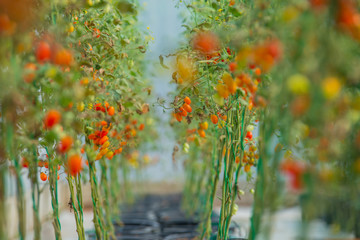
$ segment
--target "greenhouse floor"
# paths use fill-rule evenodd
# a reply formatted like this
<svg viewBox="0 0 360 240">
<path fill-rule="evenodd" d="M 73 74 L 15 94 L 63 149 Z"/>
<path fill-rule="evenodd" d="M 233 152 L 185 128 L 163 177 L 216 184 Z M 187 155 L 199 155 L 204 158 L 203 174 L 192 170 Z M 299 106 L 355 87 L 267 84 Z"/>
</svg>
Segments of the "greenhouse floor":
<svg viewBox="0 0 360 240">
<path fill-rule="evenodd" d="M 272 220 L 273 226 L 270 240 L 294 240 L 299 238 L 297 238 L 300 228 L 299 230 L 301 216 L 301 212 L 300 207 L 296 206 L 279 211 Z M 323 221 L 319 220 L 311 222 L 310 226 L 309 235 L 309 239 L 314 240 L 334 239 L 341 240 L 354 239 L 353 234 L 345 233 L 337 231 L 336 227 L 332 228 L 328 227 Z M 252 207 L 239 207 L 237 214 L 233 216 L 233 220 L 239 224 L 247 234 L 250 226 L 250 219 L 252 212 Z M 217 209 L 218 213 L 221 209 Z"/>
<path fill-rule="evenodd" d="M 301 216 L 299 207 L 292 207 L 278 212 L 272 221 L 275 222 L 271 235 L 271 239 L 282 240 L 289 240 L 296 239 L 297 233 L 299 232 L 298 225 Z M 310 223 L 310 239 L 316 240 L 331 239 L 337 239 L 341 240 L 350 239 L 354 239 L 352 234 L 343 233 L 338 231 L 336 233 L 336 228 L 328 228 L 321 220 Z M 63 211 L 60 217 L 60 220 L 62 224 L 62 235 L 64 240 L 75 240 L 78 238 L 76 232 L 76 226 L 73 213 L 67 211 Z M 241 231 L 246 235 L 250 226 L 251 208 L 250 206 L 241 206 L 233 219 L 236 222 L 242 227 Z M 42 233 L 42 239 L 50 240 L 55 239 L 53 231 L 52 223 L 49 221 L 43 224 Z M 84 224 L 85 230 L 90 230 L 93 228 L 92 217 L 92 210 L 88 210 L 84 212 Z M 27 235 L 27 239 L 33 239 L 33 234 L 31 233 Z M 216 207 L 215 211 L 219 211 L 220 209 Z"/>
</svg>

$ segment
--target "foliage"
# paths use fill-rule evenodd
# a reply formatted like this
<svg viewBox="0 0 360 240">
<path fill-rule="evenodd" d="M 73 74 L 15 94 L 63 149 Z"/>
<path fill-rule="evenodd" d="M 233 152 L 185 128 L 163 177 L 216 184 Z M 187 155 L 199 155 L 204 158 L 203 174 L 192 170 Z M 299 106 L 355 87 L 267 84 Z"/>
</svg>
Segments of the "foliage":
<svg viewBox="0 0 360 240">
<path fill-rule="evenodd" d="M 180 1 L 189 11 L 189 17 L 184 20 L 185 33 L 189 40 L 177 51 L 177 62 L 175 72 L 172 76 L 178 87 L 173 104 L 175 119 L 180 122 L 186 117 L 186 123 L 173 123 L 180 143 L 184 145 L 184 154 L 188 154 L 187 167 L 190 182 L 198 175 L 207 174 L 208 181 L 202 182 L 202 191 L 187 190 L 188 199 L 194 199 L 194 194 L 200 199 L 204 199 L 204 218 L 201 231 L 205 237 L 210 235 L 210 217 L 221 171 L 223 176 L 221 198 L 222 204 L 217 239 L 227 239 L 229 225 L 233 212 L 236 195 L 242 193 L 238 187 L 238 175 L 246 171 L 248 181 L 252 181 L 251 166 L 257 166 L 257 176 L 252 220 L 249 239 L 254 239 L 259 235 L 268 237 L 271 229 L 271 221 L 262 222 L 263 215 L 269 217 L 284 204 L 284 194 L 296 194 L 302 202 L 304 219 L 303 227 L 314 217 L 329 213 L 329 208 L 315 211 L 317 201 L 326 197 L 346 199 L 350 202 L 350 209 L 358 210 L 356 203 L 359 192 L 357 186 L 359 157 L 356 145 L 359 132 L 359 110 L 358 106 L 359 92 L 359 77 L 354 64 L 358 62 L 358 50 L 359 12 L 355 1 L 345 0 L 323 1 L 305 1 Z M 347 227 L 354 226 L 355 217 L 347 218 L 336 214 L 333 220 Z M 191 113 L 182 105 L 185 95 L 191 99 Z M 199 152 L 212 152 L 212 160 L 192 154 Z M 211 121 L 205 135 L 201 125 L 206 121 Z M 306 236 L 306 226 L 304 228 L 300 236 Z M 255 136 L 254 127 L 258 128 L 259 136 Z M 285 190 L 285 180 L 289 181 Z M 197 134 L 194 128 L 199 125 Z"/>
<path fill-rule="evenodd" d="M 0 89 L 1 109 L 1 147 L 7 151 L 1 153 L 3 177 L 10 167 L 15 169 L 18 185 L 19 225 L 20 238 L 24 240 L 26 232 L 25 226 L 24 191 L 22 184 L 21 175 L 27 173 L 32 182 L 33 206 L 36 238 L 40 239 L 39 201 L 41 181 L 49 183 L 52 200 L 53 214 L 53 223 L 57 240 L 61 238 L 57 186 L 61 175 L 67 175 L 71 196 L 70 203 L 74 211 L 79 239 L 85 239 L 83 224 L 83 218 L 81 181 L 90 181 L 94 206 L 94 221 L 97 238 L 108 238 L 108 234 L 113 236 L 112 217 L 119 210 L 110 211 L 110 205 L 119 206 L 120 194 L 110 194 L 111 185 L 118 185 L 119 177 L 115 174 L 110 174 L 107 167 L 109 160 L 115 169 L 120 168 L 120 164 L 138 167 L 142 159 L 125 156 L 140 148 L 143 139 L 150 138 L 155 134 L 145 123 L 151 118 L 147 98 L 151 93 L 151 89 L 143 78 L 143 56 L 146 49 L 147 42 L 137 26 L 137 2 L 117 1 L 110 2 L 96 1 L 73 3 L 62 1 L 48 3 L 22 0 L 19 11 L 15 11 L 18 5 L 10 1 L 2 1 L 0 35 L 1 33 L 1 85 L 7 87 Z M 100 166 L 102 170 L 101 186 L 95 170 Z M 1 232 L 5 234 L 6 225 L 2 225 Z M 141 167 L 149 163 L 143 161 Z M 0 212 L 4 217 L 5 209 Z M 6 191 L 2 188 L 1 196 Z M 84 177 L 88 171 L 89 178 Z M 100 159 L 100 164 L 94 163 Z"/>
</svg>

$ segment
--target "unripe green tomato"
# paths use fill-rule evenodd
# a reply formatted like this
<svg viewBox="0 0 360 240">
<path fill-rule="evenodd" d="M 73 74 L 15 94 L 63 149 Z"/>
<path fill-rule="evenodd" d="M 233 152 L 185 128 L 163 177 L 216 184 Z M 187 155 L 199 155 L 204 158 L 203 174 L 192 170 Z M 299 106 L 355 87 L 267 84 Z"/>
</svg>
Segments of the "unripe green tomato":
<svg viewBox="0 0 360 240">
<path fill-rule="evenodd" d="M 64 116 L 63 119 L 64 119 L 63 122 L 65 125 L 71 125 L 73 123 L 75 116 L 73 113 L 74 112 L 68 112 L 62 115 Z"/>
<path fill-rule="evenodd" d="M 81 146 L 81 144 L 82 144 L 80 139 L 77 139 L 75 142 L 75 146 Z"/>
<path fill-rule="evenodd" d="M 186 154 L 187 152 L 188 154 L 189 150 L 190 147 L 188 143 L 184 143 L 183 146 L 183 150 Z"/>
<path fill-rule="evenodd" d="M 252 125 L 248 125 L 246 129 L 246 131 L 248 131 L 252 132 L 254 130 L 254 126 Z"/>
<path fill-rule="evenodd" d="M 104 10 L 105 13 L 108 13 L 111 9 L 110 5 L 108 4 L 107 4 Z"/>
<path fill-rule="evenodd" d="M 129 60 L 128 63 L 128 64 L 130 68 L 134 66 L 134 61 L 133 60 Z"/>
<path fill-rule="evenodd" d="M 150 126 L 153 125 L 154 121 L 154 119 L 152 118 L 147 118 L 146 121 L 146 125 Z"/>
<path fill-rule="evenodd" d="M 238 209 L 238 205 L 236 204 L 234 204 L 233 207 L 231 214 L 231 216 L 233 216 L 237 213 Z"/>
<path fill-rule="evenodd" d="M 46 77 L 50 78 L 54 78 L 56 76 L 57 72 L 57 68 L 55 67 L 50 67 L 46 72 L 46 74 L 45 72 Z"/>
<path fill-rule="evenodd" d="M 64 134 L 62 127 L 59 125 L 55 125 L 53 128 L 53 130 L 55 133 L 60 139 L 65 136 L 65 132 Z"/>
<path fill-rule="evenodd" d="M 96 152 L 92 150 L 90 146 L 86 145 L 85 152 L 87 153 L 88 159 L 95 160 L 96 156 Z"/>
<path fill-rule="evenodd" d="M 68 153 L 68 156 L 71 156 L 77 154 L 77 151 L 73 149 L 70 149 Z"/>
</svg>

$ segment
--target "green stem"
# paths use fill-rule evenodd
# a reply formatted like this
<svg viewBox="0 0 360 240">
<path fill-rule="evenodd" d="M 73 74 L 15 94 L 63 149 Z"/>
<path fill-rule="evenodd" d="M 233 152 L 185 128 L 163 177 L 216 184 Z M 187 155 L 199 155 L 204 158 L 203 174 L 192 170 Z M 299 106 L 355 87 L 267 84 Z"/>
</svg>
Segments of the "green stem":
<svg viewBox="0 0 360 240">
<path fill-rule="evenodd" d="M 118 222 L 119 221 L 120 223 L 120 209 L 119 211 L 120 202 L 119 191 L 120 187 L 118 173 L 118 162 L 120 162 L 116 160 L 121 160 L 118 158 L 114 158 L 110 163 L 110 175 L 111 179 L 110 184 L 111 195 L 112 215 L 112 219 Z"/>
<path fill-rule="evenodd" d="M 6 130 L 7 149 L 9 154 L 10 158 L 13 159 L 15 171 L 16 180 L 17 188 L 17 205 L 18 209 L 19 225 L 18 223 L 20 239 L 22 240 L 26 238 L 26 215 L 24 191 L 22 179 L 21 174 L 21 167 L 19 161 L 19 160 L 16 155 L 15 157 L 14 151 L 15 152 L 14 146 L 16 146 L 13 135 L 13 125 L 9 124 L 8 123 Z"/>
<path fill-rule="evenodd" d="M 102 238 L 107 239 L 107 233 L 104 228 L 104 220 L 101 205 L 101 200 L 99 194 L 98 186 L 97 182 L 96 171 L 95 163 L 94 159 L 89 158 L 89 154 L 87 154 L 88 158 L 89 168 L 89 174 L 91 186 L 91 193 L 93 205 L 93 210 L 94 218 L 93 220 L 95 228 L 96 235 L 99 240 L 104 239 Z"/>
<path fill-rule="evenodd" d="M 14 159 L 15 165 L 16 178 L 17 190 L 17 203 L 19 219 L 19 231 L 20 239 L 22 240 L 26 238 L 26 216 L 25 201 L 23 183 L 21 173 L 21 168 L 19 163 L 17 159 Z"/>
<path fill-rule="evenodd" d="M 234 207 L 237 194 L 238 190 L 238 186 L 237 184 L 240 173 L 241 167 L 241 166 L 240 162 L 236 169 L 235 178 L 235 180 L 233 184 L 233 188 L 231 192 L 231 203 L 228 212 L 228 214 L 225 225 L 225 237 L 227 237 L 229 230 L 230 225 L 232 216 L 232 211 Z M 241 127 L 240 129 L 239 127 L 238 136 L 235 138 L 240 137 L 240 159 L 242 159 L 244 154 L 244 133 L 246 126 L 245 124 L 246 114 L 247 109 L 245 108 L 242 110 Z M 236 159 L 236 155 L 234 149 L 233 148 L 233 154 Z M 237 125 L 237 123 L 239 121 L 235 121 Z M 237 115 L 234 116 L 237 117 Z"/>
<path fill-rule="evenodd" d="M 260 136 L 259 153 L 260 158 L 259 159 L 257 169 L 257 179 L 255 187 L 256 191 L 255 192 L 252 216 L 250 220 L 251 225 L 250 230 L 249 236 L 249 240 L 255 240 L 257 235 L 258 235 L 260 229 L 260 225 L 261 217 L 263 213 L 264 209 L 264 204 L 263 200 L 264 196 L 264 190 L 266 182 L 265 183 L 266 179 L 264 168 L 264 157 L 265 153 L 264 144 L 261 143 L 266 141 L 264 134 L 265 126 L 264 119 L 262 119 L 261 123 L 261 127 L 259 132 Z"/>
<path fill-rule="evenodd" d="M 41 223 L 39 214 L 40 202 L 40 192 L 37 171 L 38 160 L 36 151 L 36 147 L 37 146 L 33 145 L 33 152 L 34 160 L 30 163 L 29 167 L 31 182 L 31 187 L 32 193 L 31 191 L 32 196 L 33 210 L 34 233 L 34 239 L 41 239 Z"/>
<path fill-rule="evenodd" d="M 53 225 L 55 233 L 55 236 L 56 240 L 60 240 L 62 239 L 61 232 L 61 226 L 59 218 L 59 210 L 58 197 L 57 176 L 57 167 L 51 160 L 51 158 L 48 150 L 46 146 L 45 148 L 48 156 L 49 162 L 49 176 L 48 176 L 50 191 L 51 197 L 51 201 L 53 212 Z"/>
<path fill-rule="evenodd" d="M 244 131 L 248 123 L 247 124 L 246 112 L 248 108 L 244 107 L 240 110 L 240 105 L 236 104 L 230 111 L 228 111 L 227 117 L 228 121 L 225 127 L 226 133 L 226 138 L 225 143 L 226 149 L 224 161 L 224 173 L 222 191 L 222 201 L 219 224 L 217 238 L 219 240 L 228 238 L 228 233 L 230 225 L 238 189 L 237 183 L 240 172 L 241 165 L 235 165 L 236 156 L 240 155 L 240 159 L 242 158 L 244 149 Z M 238 112 L 241 111 L 242 113 L 240 118 Z"/>
<path fill-rule="evenodd" d="M 223 172 L 224 172 L 223 178 L 222 193 L 221 206 L 220 217 L 219 222 L 217 239 L 219 240 L 223 239 L 223 230 L 222 232 L 224 217 L 225 217 L 226 199 L 226 191 L 228 184 L 228 178 L 227 174 L 228 174 L 227 168 L 228 162 L 228 148 L 229 142 L 228 135 L 227 133 L 225 143 L 226 149 L 224 159 L 224 168 Z M 221 157 L 223 157 L 222 154 L 221 152 Z"/>
<path fill-rule="evenodd" d="M 205 208 L 206 214 L 206 219 L 204 223 L 202 234 L 200 239 L 209 238 L 209 237 L 211 233 L 211 217 L 213 209 L 213 203 L 216 195 L 216 191 L 219 178 L 220 171 L 222 166 L 222 157 L 223 141 L 220 141 L 220 147 L 218 151 L 218 154 L 216 156 L 216 151 L 218 147 L 217 142 L 218 138 L 217 130 L 216 132 L 213 144 L 213 154 L 212 169 L 214 169 L 215 173 L 216 174 L 212 175 L 213 171 L 210 171 L 210 176 L 211 185 L 210 186 L 211 188 L 208 194 L 208 199 L 206 209 Z M 215 166 L 215 160 L 217 157 L 217 162 Z"/>
<path fill-rule="evenodd" d="M 83 213 L 83 205 L 82 192 L 81 177 L 81 173 L 79 173 L 75 179 L 76 188 L 77 196 L 77 202 L 80 215 L 80 219 L 82 230 L 84 236 L 85 238 L 85 235 L 83 225 L 83 218 L 84 220 Z"/>
<path fill-rule="evenodd" d="M 83 216 L 82 206 L 81 208 L 82 203 L 83 202 L 79 201 L 79 194 L 81 194 L 82 193 L 77 191 L 76 197 L 78 201 L 77 200 L 77 205 L 76 207 L 75 201 L 74 182 L 75 182 L 77 188 L 78 188 L 78 184 L 77 184 L 76 180 L 78 177 L 79 176 L 74 177 L 70 175 L 68 175 L 67 178 L 70 192 L 71 200 L 72 207 L 74 211 L 74 213 L 76 224 L 78 236 L 78 239 L 83 240 L 85 240 L 85 236 L 83 224 L 83 219 L 82 214 Z"/>
<path fill-rule="evenodd" d="M 112 220 L 112 215 L 110 207 L 110 192 L 109 185 L 107 177 L 107 164 L 105 159 L 103 157 L 100 161 L 102 171 L 101 174 L 101 185 L 104 192 L 104 199 L 103 204 L 105 208 L 107 230 L 110 235 L 112 239 L 116 239 L 115 234 L 115 232 Z"/>
</svg>

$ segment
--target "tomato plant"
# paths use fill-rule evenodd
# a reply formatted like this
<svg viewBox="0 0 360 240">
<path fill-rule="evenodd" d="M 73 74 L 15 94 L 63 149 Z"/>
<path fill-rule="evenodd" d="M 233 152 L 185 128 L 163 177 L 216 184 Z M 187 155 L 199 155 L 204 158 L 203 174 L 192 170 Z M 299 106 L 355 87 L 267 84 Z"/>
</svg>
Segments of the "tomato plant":
<svg viewBox="0 0 360 240">
<path fill-rule="evenodd" d="M 232 218 L 237 209 L 236 201 L 244 192 L 241 176 L 256 187 L 249 191 L 254 197 L 249 239 L 271 235 L 272 221 L 264 221 L 285 205 L 284 195 L 293 195 L 299 199 L 303 213 L 302 226 L 304 237 L 307 224 L 323 213 L 317 208 L 310 214 L 309 209 L 324 199 L 340 198 L 349 202 L 350 209 L 358 214 L 360 210 L 358 204 L 360 173 L 360 73 L 357 69 L 359 62 L 360 18 L 359 4 L 354 0 L 250 1 L 231 0 L 213 1 L 206 0 L 194 1 L 179 1 L 190 14 L 183 16 L 184 35 L 186 39 L 175 52 L 168 55 L 174 62 L 171 78 L 176 90 L 171 93 L 172 102 L 157 101 L 172 116 L 170 122 L 177 139 L 172 156 L 173 161 L 180 154 L 185 156 L 184 208 L 190 213 L 201 212 L 200 238 L 228 239 Z M 139 2 L 130 0 L 101 1 L 91 0 L 79 2 L 58 1 L 54 2 L 26 0 L 12 1 L 0 1 L 0 163 L 0 239 L 7 239 L 5 198 L 7 175 L 15 176 L 19 235 L 20 239 L 26 239 L 26 199 L 23 175 L 27 176 L 31 184 L 31 197 L 35 239 L 40 239 L 40 196 L 44 184 L 49 186 L 52 211 L 51 217 L 56 239 L 62 239 L 59 215 L 58 183 L 65 180 L 70 191 L 70 204 L 73 211 L 79 240 L 85 238 L 82 191 L 82 183 L 90 183 L 94 228 L 97 239 L 116 238 L 114 222 L 120 222 L 119 202 L 131 202 L 133 196 L 129 182 L 129 171 L 146 167 L 150 160 L 145 150 L 156 137 L 155 127 L 156 113 L 151 111 L 151 86 L 144 76 L 146 62 L 144 57 L 149 41 L 139 26 L 138 19 Z M 351 226 L 359 233 L 357 216 L 346 218 L 335 214 L 334 219 L 344 228 Z M 212 232 L 211 217 L 216 197 L 222 201 L 216 232 Z M 331 203 L 325 203 L 324 210 L 331 213 L 340 211 Z M 160 55 L 160 65 L 165 66 L 166 58 Z M 219 185 L 222 189 L 218 197 L 216 190 Z"/>
<path fill-rule="evenodd" d="M 14 11 L 15 4 L 8 1 L 1 2 L 1 41 L 4 47 L 1 48 L 2 64 L 7 69 L 1 72 L 1 86 L 9 86 L 0 92 L 1 104 L 1 145 L 5 150 L 0 157 L 4 162 L 3 172 L 9 167 L 15 167 L 18 187 L 17 195 L 19 210 L 19 232 L 21 240 L 26 238 L 25 202 L 22 175 L 27 167 L 32 186 L 35 238 L 39 240 L 41 226 L 39 212 L 40 180 L 50 185 L 50 189 L 53 212 L 52 216 L 56 239 L 61 239 L 58 199 L 58 181 L 61 175 L 65 175 L 68 183 L 79 239 L 86 239 L 83 224 L 82 181 L 91 182 L 91 194 L 93 201 L 95 232 L 99 239 L 114 237 L 113 219 L 119 216 L 117 208 L 110 210 L 110 206 L 119 206 L 119 201 L 117 168 L 131 164 L 125 156 L 139 148 L 145 135 L 151 137 L 153 131 L 145 125 L 150 116 L 147 100 L 150 88 L 142 78 L 142 61 L 147 42 L 137 27 L 136 2 L 118 1 L 102 5 L 98 2 L 68 4 L 62 1 L 50 5 L 44 2 L 39 5 L 32 1 L 22 0 L 18 12 Z M 101 166 L 101 176 L 99 180 L 95 170 Z M 106 170 L 111 163 L 111 174 Z M 1 234 L 6 234 L 5 229 L 1 229 Z M 6 214 L 3 207 L 1 213 Z M 135 163 L 141 160 L 136 158 Z M 5 174 L 1 172 L 2 179 Z"/>
<path fill-rule="evenodd" d="M 180 144 L 184 144 L 184 152 L 194 164 L 186 164 L 189 175 L 188 180 L 192 181 L 199 174 L 199 169 L 210 169 L 202 191 L 197 188 L 184 188 L 190 209 L 194 199 L 208 199 L 202 203 L 204 213 L 201 238 L 210 235 L 210 218 L 219 178 L 222 171 L 222 191 L 219 197 L 222 201 L 217 239 L 227 239 L 229 226 L 235 205 L 236 196 L 240 191 L 238 177 L 243 171 L 250 182 L 255 182 L 253 213 L 249 239 L 255 239 L 262 228 L 268 230 L 264 236 L 270 235 L 271 222 L 262 222 L 263 214 L 271 215 L 281 206 L 280 198 L 284 190 L 284 176 L 290 176 L 290 187 L 293 193 L 305 198 L 308 204 L 316 204 L 316 199 L 323 197 L 318 191 L 330 182 L 327 189 L 331 192 L 336 189 L 335 185 L 356 195 L 360 190 L 347 180 L 359 181 L 348 167 L 358 158 L 358 153 L 347 140 L 354 130 L 358 129 L 358 114 L 351 120 L 344 117 L 355 109 L 351 103 L 359 99 L 358 74 L 353 71 L 351 61 L 358 62 L 358 55 L 354 50 L 358 45 L 358 22 L 353 20 L 360 15 L 357 4 L 352 0 L 336 1 L 307 1 L 299 2 L 261 1 L 256 2 L 238 1 L 186 1 L 185 6 L 191 14 L 184 20 L 186 29 L 184 33 L 188 38 L 188 43 L 183 44 L 176 53 L 176 66 L 172 77 L 177 85 L 177 91 L 171 104 L 174 109 L 174 115 L 180 123 L 172 123 Z M 181 116 L 183 106 L 180 99 L 186 96 L 191 98 L 192 111 Z M 211 151 L 211 160 L 199 157 L 199 152 Z M 212 122 L 206 133 L 200 125 L 208 119 Z M 252 165 L 258 169 L 256 181 L 252 176 Z M 332 22 L 335 24 L 318 27 L 321 22 Z M 192 130 L 197 123 L 199 127 L 195 136 Z M 336 61 L 335 52 L 345 61 Z M 351 159 L 345 156 L 347 163 L 342 160 L 347 153 L 351 153 Z M 254 133 L 255 126 L 260 134 Z M 186 117 L 186 122 L 182 121 L 182 117 Z M 208 150 L 210 144 L 214 150 Z"/>
</svg>

